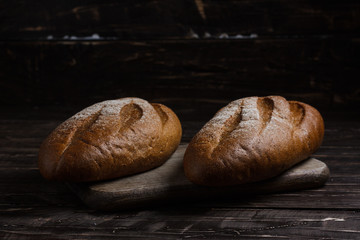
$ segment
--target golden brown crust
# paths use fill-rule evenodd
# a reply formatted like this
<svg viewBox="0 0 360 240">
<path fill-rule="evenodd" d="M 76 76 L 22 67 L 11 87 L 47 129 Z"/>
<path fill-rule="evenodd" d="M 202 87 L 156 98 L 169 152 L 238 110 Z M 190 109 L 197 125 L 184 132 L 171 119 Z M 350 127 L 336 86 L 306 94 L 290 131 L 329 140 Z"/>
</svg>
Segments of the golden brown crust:
<svg viewBox="0 0 360 240">
<path fill-rule="evenodd" d="M 309 156 L 318 149 L 322 141 L 324 133 L 324 124 L 320 113 L 314 108 L 307 104 L 295 101 L 289 101 L 279 96 L 269 96 L 267 97 L 252 97 L 236 100 L 218 111 L 216 115 L 194 136 L 185 153 L 184 160 L 184 168 L 185 174 L 189 180 L 199 185 L 216 186 L 234 185 L 263 180 L 277 175 Z"/>
<path fill-rule="evenodd" d="M 144 100 L 137 98 L 125 98 L 116 100 L 105 101 L 91 106 L 78 113 L 61 124 L 45 139 L 40 148 L 38 165 L 41 173 L 46 179 L 53 180 L 80 182 L 110 179 L 145 171 L 163 164 L 176 149 L 180 142 L 182 131 L 180 121 L 172 110 L 161 104 L 151 104 Z"/>
</svg>

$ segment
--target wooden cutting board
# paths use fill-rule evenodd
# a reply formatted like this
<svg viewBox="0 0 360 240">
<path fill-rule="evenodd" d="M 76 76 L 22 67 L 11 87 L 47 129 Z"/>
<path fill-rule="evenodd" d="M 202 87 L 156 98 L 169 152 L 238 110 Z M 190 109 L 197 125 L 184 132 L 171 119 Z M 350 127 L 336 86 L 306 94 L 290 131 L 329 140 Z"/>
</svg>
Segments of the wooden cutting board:
<svg viewBox="0 0 360 240">
<path fill-rule="evenodd" d="M 187 145 L 181 145 L 168 161 L 158 168 L 142 173 L 109 181 L 93 183 L 83 183 L 79 184 L 71 183 L 67 184 L 82 200 L 85 204 L 94 209 L 109 210 L 113 210 L 134 207 L 141 207 L 151 204 L 168 203 L 172 201 L 204 200 L 207 198 L 211 198 L 231 196 L 233 197 L 237 195 L 242 196 L 248 194 L 258 194 L 289 191 L 319 187 L 323 185 L 329 177 L 329 170 L 325 163 L 313 158 L 305 160 L 287 171 L 276 177 L 265 181 L 243 185 L 228 187 L 208 187 L 198 186 L 187 180 L 184 174 L 182 162 L 184 153 Z"/>
</svg>

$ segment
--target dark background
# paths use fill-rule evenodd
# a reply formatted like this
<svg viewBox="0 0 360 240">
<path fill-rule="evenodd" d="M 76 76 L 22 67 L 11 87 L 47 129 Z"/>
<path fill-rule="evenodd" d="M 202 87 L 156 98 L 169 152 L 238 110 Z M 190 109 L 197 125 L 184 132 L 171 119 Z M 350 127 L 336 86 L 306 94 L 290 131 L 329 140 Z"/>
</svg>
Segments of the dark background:
<svg viewBox="0 0 360 240">
<path fill-rule="evenodd" d="M 242 237 L 248 239 L 358 239 L 360 231 L 360 84 L 359 78 L 360 60 L 360 0 L 159 0 L 76 1 L 64 0 L 0 0 L 0 239 L 37 239 L 41 240 L 80 239 L 234 239 Z M 325 135 L 322 146 L 311 156 L 327 164 L 330 170 L 330 177 L 324 186 L 320 188 L 252 196 L 242 192 L 236 192 L 230 197 L 200 201 L 187 197 L 195 202 L 189 204 L 168 202 L 153 206 L 114 212 L 103 212 L 90 209 L 63 183 L 47 181 L 40 175 L 37 164 L 39 146 L 49 133 L 66 119 L 87 106 L 103 100 L 132 96 L 140 97 L 152 102 L 160 102 L 172 108 L 180 118 L 183 130 L 182 144 L 186 144 L 215 112 L 230 101 L 248 96 L 277 95 L 309 103 L 321 111 L 325 122 Z"/>
<path fill-rule="evenodd" d="M 149 0 L 125 1 L 10 1 L 0 0 L 0 105 L 8 110 L 5 114 L 10 114 L 16 106 L 27 110 L 26 115 L 36 116 L 39 111 L 51 113 L 61 108 L 68 116 L 94 103 L 104 100 L 132 96 L 163 103 L 176 110 L 181 120 L 191 118 L 208 119 L 218 109 L 232 100 L 248 96 L 279 95 L 309 103 L 323 112 L 357 109 L 360 105 L 359 62 L 360 50 L 360 2 L 355 0 L 333 1 L 234 0 L 177 0 L 155 1 Z M 15 112 L 20 115 L 25 113 Z"/>
</svg>

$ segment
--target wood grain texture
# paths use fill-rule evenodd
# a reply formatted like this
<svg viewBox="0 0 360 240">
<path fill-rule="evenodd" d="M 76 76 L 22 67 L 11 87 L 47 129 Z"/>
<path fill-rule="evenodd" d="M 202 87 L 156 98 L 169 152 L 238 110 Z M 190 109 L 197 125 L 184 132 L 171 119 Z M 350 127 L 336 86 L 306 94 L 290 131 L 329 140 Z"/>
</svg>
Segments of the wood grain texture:
<svg viewBox="0 0 360 240">
<path fill-rule="evenodd" d="M 360 83 L 355 79 L 360 64 L 356 57 L 360 54 L 360 39 L 343 39 L 339 38 L 321 40 L 307 39 L 231 40 L 142 41 L 138 42 L 127 41 L 99 42 L 0 42 L 0 63 L 2 67 L 0 74 L 1 80 L 0 105 L 50 105 L 55 104 L 72 106 L 77 105 L 86 106 L 106 99 L 135 96 L 156 102 L 162 99 L 178 99 L 187 101 L 191 107 L 197 101 L 210 100 L 215 103 L 222 103 L 248 96 L 282 95 L 289 99 L 306 102 L 316 107 L 340 105 L 360 105 L 359 93 Z"/>
<path fill-rule="evenodd" d="M 223 208 L 207 208 L 201 207 L 196 209 L 180 207 L 175 210 L 170 208 L 152 209 L 140 212 L 129 211 L 125 212 L 107 213 L 91 212 L 80 209 L 76 210 L 47 207 L 42 208 L 14 209 L 6 211 L 2 210 L 0 220 L 0 236 L 9 239 L 33 239 L 91 239 L 95 238 L 108 239 L 138 239 L 142 238 L 151 239 L 224 239 L 244 238 L 249 239 L 277 239 L 281 238 L 290 239 L 319 239 L 323 238 L 336 239 L 356 239 L 359 233 L 359 216 L 357 212 L 351 211 L 317 211 L 305 210 L 301 211 L 276 209 L 259 209 L 253 208 L 245 209 Z M 23 218 L 15 218 L 18 213 Z M 9 219 L 5 223 L 4 219 Z M 28 224 L 31 220 L 32 224 Z"/>
<path fill-rule="evenodd" d="M 360 232 L 360 175 L 360 120 L 358 111 L 360 86 L 357 80 L 359 65 L 360 2 L 355 0 L 335 1 L 236 0 L 98 1 L 10 1 L 0 0 L 0 232 L 1 239 L 163 239 L 232 239 L 236 238 L 257 239 L 358 239 Z M 39 174 L 36 161 L 40 143 L 59 123 L 85 107 L 102 100 L 132 95 L 163 103 L 175 110 L 182 122 L 184 133 L 182 141 L 186 143 L 219 108 L 240 97 L 270 94 L 281 94 L 288 98 L 300 100 L 330 112 L 322 111 L 326 127 L 324 143 L 313 156 L 328 164 L 332 176 L 323 188 L 284 193 L 212 200 L 202 203 L 182 204 L 113 212 L 90 211 L 63 183 L 47 182 Z"/>
<path fill-rule="evenodd" d="M 0 237 L 6 239 L 115 239 L 124 238 L 171 239 L 188 238 L 192 239 L 207 238 L 218 239 L 251 238 L 279 239 L 279 237 L 294 239 L 324 238 L 335 239 L 356 239 L 360 233 L 359 222 L 360 166 L 359 162 L 360 152 L 360 123 L 358 113 L 323 113 L 326 127 L 324 143 L 313 156 L 324 162 L 329 166 L 331 173 L 330 179 L 323 188 L 292 192 L 252 196 L 237 198 L 210 199 L 205 202 L 186 204 L 165 205 L 149 208 L 106 212 L 96 211 L 86 208 L 80 200 L 62 183 L 48 182 L 41 177 L 36 165 L 38 148 L 42 140 L 62 121 L 71 115 L 70 110 L 62 111 L 59 107 L 34 109 L 30 112 L 23 108 L 12 107 L 13 115 L 1 115 L 0 126 Z M 183 144 L 188 142 L 195 132 L 201 128 L 204 122 L 198 121 L 185 121 Z M 184 119 L 188 119 L 195 114 L 190 109 L 182 111 Z M 178 106 L 173 110 L 186 109 L 186 106 Z"/>
<path fill-rule="evenodd" d="M 3 9 L 0 13 L 1 24 L 0 28 L 1 32 L 0 39 L 4 40 L 75 39 L 91 38 L 95 40 L 108 39 L 152 39 L 207 38 L 265 36 L 278 36 L 293 37 L 314 35 L 318 36 L 339 34 L 346 35 L 360 35 L 360 5 L 358 1 L 351 0 L 339 1 L 318 1 L 298 0 L 294 1 L 276 0 L 267 1 L 263 0 L 250 1 L 236 0 L 204 0 L 200 1 L 190 0 L 146 1 L 142 0 L 132 1 L 96 1 L 84 0 L 75 2 L 71 1 L 44 1 L 30 2 L 21 0 L 11 1 L 1 0 L 0 4 Z"/>
</svg>

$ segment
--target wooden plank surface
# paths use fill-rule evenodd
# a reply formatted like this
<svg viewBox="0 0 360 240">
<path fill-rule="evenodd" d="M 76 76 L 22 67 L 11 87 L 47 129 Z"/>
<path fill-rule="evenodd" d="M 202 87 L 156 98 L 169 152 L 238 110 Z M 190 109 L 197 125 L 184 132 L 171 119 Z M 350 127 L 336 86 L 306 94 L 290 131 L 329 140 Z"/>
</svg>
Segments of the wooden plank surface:
<svg viewBox="0 0 360 240">
<path fill-rule="evenodd" d="M 219 106 L 230 100 L 246 96 L 261 95 L 281 95 L 306 102 L 316 107 L 355 106 L 360 105 L 359 91 L 360 83 L 356 78 L 360 64 L 357 57 L 360 53 L 360 39 L 339 38 L 335 39 L 307 39 L 227 40 L 145 41 L 75 42 L 0 42 L 1 83 L 0 104 L 19 105 L 50 105 L 55 104 L 71 106 L 79 105 L 84 107 L 105 99 L 129 96 L 136 96 L 150 100 L 158 101 L 171 98 L 181 103 L 185 101 L 191 106 L 201 104 L 200 111 L 204 106 L 203 102 L 210 101 Z"/>
<path fill-rule="evenodd" d="M 237 237 L 275 239 L 280 237 L 294 239 L 324 238 L 333 239 L 355 239 L 359 236 L 360 182 L 360 137 L 360 124 L 359 117 L 348 117 L 347 113 L 324 114 L 326 129 L 324 143 L 313 156 L 329 165 L 331 175 L 326 185 L 322 188 L 282 193 L 249 196 L 242 198 L 209 199 L 201 202 L 171 204 L 147 208 L 106 212 L 92 210 L 86 207 L 77 196 L 62 183 L 44 181 L 36 166 L 38 148 L 41 142 L 52 129 L 69 116 L 66 112 L 62 112 L 58 107 L 48 108 L 44 111 L 40 108 L 31 112 L 13 107 L 12 119 L 1 114 L 0 127 L 0 239 L 88 239 L 99 238 L 103 239 L 136 238 L 159 239 L 200 238 L 233 239 Z M 199 130 L 204 122 L 204 118 L 202 121 L 183 121 L 184 134 L 183 143 L 188 142 L 195 132 Z M 190 118 L 186 113 L 192 115 L 192 111 L 183 108 L 184 119 Z"/>
<path fill-rule="evenodd" d="M 70 183 L 66 184 L 79 196 L 85 204 L 94 209 L 107 210 L 113 210 L 126 209 L 131 207 L 140 208 L 157 204 L 161 204 L 175 202 L 202 201 L 206 201 L 206 199 L 236 197 L 240 199 L 252 194 L 260 194 L 284 192 L 315 188 L 323 186 L 329 177 L 329 168 L 322 162 L 313 158 L 307 159 L 278 176 L 258 183 L 247 184 L 231 187 L 210 187 L 198 186 L 190 182 L 186 177 L 183 170 L 183 158 L 187 145 L 180 145 L 174 154 L 161 166 L 146 172 L 109 181 L 90 183 Z"/>
<path fill-rule="evenodd" d="M 358 239 L 360 234 L 360 133 L 358 68 L 360 21 L 359 1 L 350 0 L 340 1 L 231 0 L 105 1 L 0 1 L 0 220 L 0 239 L 7 239 L 197 239 L 232 239 L 236 238 L 257 239 Z M 331 175 L 325 187 L 294 192 L 249 196 L 241 198 L 208 199 L 202 202 L 109 212 L 90 210 L 62 183 L 44 181 L 37 168 L 37 154 L 40 143 L 59 123 L 83 108 L 101 100 L 134 95 L 166 104 L 176 111 L 180 118 L 184 131 L 182 142 L 186 143 L 216 111 L 230 101 L 245 96 L 279 94 L 310 103 L 322 110 L 326 127 L 324 143 L 313 156 L 330 166 Z"/>
<path fill-rule="evenodd" d="M 153 208 L 138 212 L 132 211 L 108 213 L 92 212 L 81 209 L 45 207 L 41 208 L 13 209 L 7 211 L 1 210 L 0 223 L 0 237 L 7 239 L 115 239 L 231 239 L 238 238 L 259 239 L 357 239 L 359 235 L 359 227 L 360 223 L 358 211 L 337 211 L 331 210 L 327 211 L 305 210 L 265 209 L 251 208 L 247 209 L 225 208 L 208 208 L 199 206 L 198 208 L 180 207 L 176 209 L 170 208 Z"/>
<path fill-rule="evenodd" d="M 320 1 L 296 0 L 290 2 L 285 0 L 195 0 L 176 0 L 158 1 L 152 0 L 124 1 L 92 1 L 88 0 L 76 1 L 42 1 L 32 2 L 20 0 L 12 1 L 1 0 L 0 5 L 2 9 L 0 13 L 0 40 L 22 40 L 83 39 L 166 39 L 193 38 L 249 37 L 253 36 L 281 36 L 285 37 L 337 35 L 360 35 L 360 5 L 358 1 L 351 0 L 335 1 Z"/>
</svg>

